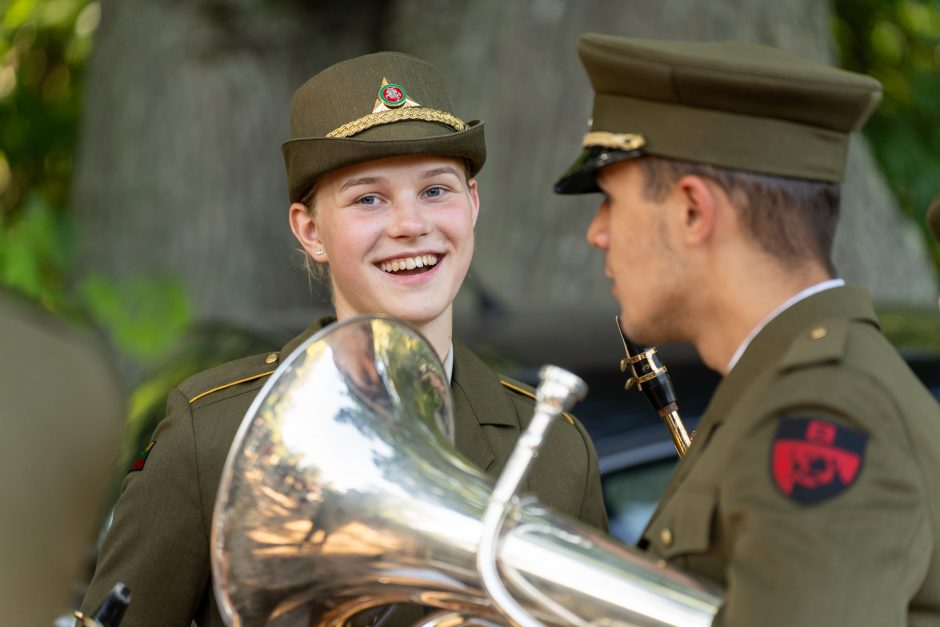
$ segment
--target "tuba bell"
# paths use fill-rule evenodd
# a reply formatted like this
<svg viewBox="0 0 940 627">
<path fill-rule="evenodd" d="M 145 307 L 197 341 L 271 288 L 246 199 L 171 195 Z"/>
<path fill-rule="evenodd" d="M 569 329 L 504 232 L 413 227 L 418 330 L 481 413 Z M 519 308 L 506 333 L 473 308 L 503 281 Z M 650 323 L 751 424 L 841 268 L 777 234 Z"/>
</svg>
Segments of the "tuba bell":
<svg viewBox="0 0 940 627">
<path fill-rule="evenodd" d="M 211 552 L 216 597 L 225 622 L 236 627 L 321 625 L 337 627 L 353 623 L 382 606 L 405 603 L 437 608 L 440 613 L 426 617 L 422 625 L 511 624 L 487 592 L 476 565 L 484 518 L 494 485 L 452 446 L 452 403 L 448 379 L 435 352 L 413 327 L 386 317 L 358 317 L 331 325 L 299 346 L 267 381 L 243 420 L 225 463 L 213 517 Z M 710 625 L 721 598 L 709 587 L 527 498 L 514 499 L 495 548 L 495 560 L 505 588 L 533 619 L 546 624 L 613 625 Z"/>
</svg>

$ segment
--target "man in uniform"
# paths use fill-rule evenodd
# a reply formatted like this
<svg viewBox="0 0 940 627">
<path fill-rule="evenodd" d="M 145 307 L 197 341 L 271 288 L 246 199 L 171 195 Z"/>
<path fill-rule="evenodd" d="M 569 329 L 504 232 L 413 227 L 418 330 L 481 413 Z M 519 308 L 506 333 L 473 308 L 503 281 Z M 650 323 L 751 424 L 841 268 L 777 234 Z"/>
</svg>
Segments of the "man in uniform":
<svg viewBox="0 0 940 627">
<path fill-rule="evenodd" d="M 0 344 L 4 357 L 0 372 L 0 413 L 2 420 L 0 451 L 4 471 L 0 475 L 0 604 L 2 625 L 51 625 L 56 616 L 68 610 L 77 575 L 102 514 L 102 501 L 118 450 L 124 415 L 123 394 L 118 378 L 98 345 L 53 315 L 16 296 L 0 291 Z"/>
<path fill-rule="evenodd" d="M 578 50 L 595 92 L 592 126 L 583 141 L 583 154 L 555 186 L 559 193 L 601 192 L 604 197 L 587 233 L 589 243 L 605 252 L 606 271 L 622 309 L 623 330 L 639 343 L 691 341 L 706 364 L 724 376 L 639 545 L 675 565 L 721 585 L 727 596 L 714 624 L 730 627 L 940 625 L 940 408 L 881 333 L 867 291 L 837 279 L 831 260 L 831 246 L 838 215 L 839 191 L 850 133 L 861 126 L 880 98 L 880 86 L 874 79 L 809 62 L 767 47 L 735 43 L 695 43 L 636 40 L 588 34 L 581 38 Z"/>
</svg>

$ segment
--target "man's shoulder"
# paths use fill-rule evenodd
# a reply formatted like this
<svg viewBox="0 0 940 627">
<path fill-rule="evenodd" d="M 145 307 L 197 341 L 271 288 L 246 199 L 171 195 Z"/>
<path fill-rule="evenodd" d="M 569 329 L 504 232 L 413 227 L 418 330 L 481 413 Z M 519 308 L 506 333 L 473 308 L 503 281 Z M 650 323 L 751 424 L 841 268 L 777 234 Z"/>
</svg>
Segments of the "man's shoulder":
<svg viewBox="0 0 940 627">
<path fill-rule="evenodd" d="M 940 414 L 935 401 L 898 352 L 876 326 L 846 317 L 816 321 L 797 335 L 776 361 L 773 372 L 759 397 L 752 397 L 756 416 L 778 417 L 814 411 L 835 421 L 878 437 L 908 443 L 906 423 L 925 415 L 932 417 Z"/>
<path fill-rule="evenodd" d="M 276 369 L 280 360 L 280 352 L 272 351 L 242 358 L 225 363 L 195 374 L 182 382 L 177 388 L 194 410 L 200 407 L 259 389 L 267 379 Z"/>
</svg>

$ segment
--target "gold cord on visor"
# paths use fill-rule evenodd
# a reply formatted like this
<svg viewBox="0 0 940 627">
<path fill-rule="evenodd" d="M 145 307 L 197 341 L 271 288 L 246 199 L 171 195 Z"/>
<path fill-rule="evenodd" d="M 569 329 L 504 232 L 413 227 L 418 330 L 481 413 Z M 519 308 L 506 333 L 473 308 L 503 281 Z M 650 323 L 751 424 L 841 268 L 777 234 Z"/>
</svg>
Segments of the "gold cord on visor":
<svg viewBox="0 0 940 627">
<path fill-rule="evenodd" d="M 603 131 L 593 131 L 585 134 L 582 141 L 582 148 L 599 147 L 629 151 L 637 150 L 646 145 L 646 139 L 642 134 L 632 133 L 614 133 Z"/>
<path fill-rule="evenodd" d="M 443 124 L 451 127 L 457 132 L 465 130 L 467 126 L 463 121 L 449 113 L 435 109 L 420 107 L 405 107 L 371 113 L 341 126 L 327 134 L 327 138 L 345 138 L 350 137 L 376 126 L 407 120 L 419 120 Z"/>
</svg>

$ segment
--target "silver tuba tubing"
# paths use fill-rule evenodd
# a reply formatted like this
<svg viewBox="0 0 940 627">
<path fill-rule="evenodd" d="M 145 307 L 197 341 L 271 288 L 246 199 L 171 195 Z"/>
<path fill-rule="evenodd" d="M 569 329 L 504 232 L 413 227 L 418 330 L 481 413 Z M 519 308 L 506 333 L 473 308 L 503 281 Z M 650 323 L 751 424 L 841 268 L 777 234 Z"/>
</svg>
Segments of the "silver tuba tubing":
<svg viewBox="0 0 940 627">
<path fill-rule="evenodd" d="M 240 627 L 271 626 L 344 625 L 379 606 L 408 603 L 440 608 L 441 621 L 426 620 L 424 624 L 509 624 L 484 590 L 476 565 L 484 514 L 494 486 L 490 480 L 462 457 L 444 434 L 453 432 L 451 388 L 436 353 L 411 326 L 385 317 L 359 317 L 330 326 L 300 346 L 267 381 L 240 426 L 224 468 L 213 518 L 211 552 L 216 598 L 226 623 Z M 709 625 L 721 600 L 710 588 L 526 497 L 514 504 L 497 545 L 496 559 L 505 587 L 525 611 L 546 624 L 564 624 L 543 602 L 548 598 L 587 625 Z"/>
</svg>

